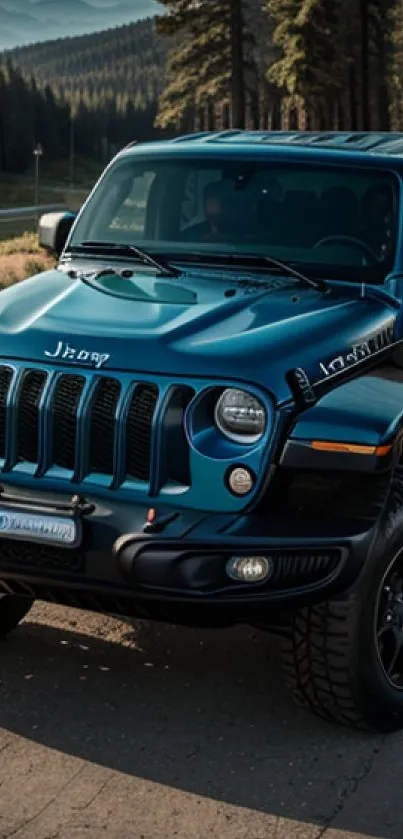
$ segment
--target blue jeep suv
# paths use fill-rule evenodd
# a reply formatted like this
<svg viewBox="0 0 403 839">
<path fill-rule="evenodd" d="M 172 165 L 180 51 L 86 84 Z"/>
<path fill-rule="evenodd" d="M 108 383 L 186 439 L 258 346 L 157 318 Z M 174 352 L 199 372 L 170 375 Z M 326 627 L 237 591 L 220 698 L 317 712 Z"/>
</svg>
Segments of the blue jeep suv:
<svg viewBox="0 0 403 839">
<path fill-rule="evenodd" d="M 243 622 L 279 635 L 287 674 L 296 698 L 325 718 L 356 727 L 392 730 L 403 725 L 403 135 L 227 131 L 127 147 L 110 163 L 76 218 L 68 213 L 44 216 L 40 224 L 40 244 L 57 254 L 57 267 L 0 293 L 0 634 L 7 635 L 37 598 L 120 615 L 217 628 Z"/>
</svg>

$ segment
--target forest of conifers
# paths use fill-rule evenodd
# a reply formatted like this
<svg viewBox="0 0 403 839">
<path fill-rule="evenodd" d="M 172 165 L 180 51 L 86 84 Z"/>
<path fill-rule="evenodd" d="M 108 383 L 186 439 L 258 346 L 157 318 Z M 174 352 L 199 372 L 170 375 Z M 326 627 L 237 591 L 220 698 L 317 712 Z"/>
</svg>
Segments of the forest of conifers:
<svg viewBox="0 0 403 839">
<path fill-rule="evenodd" d="M 49 42 L 21 48 L 0 57 L 0 172 L 23 172 L 31 162 L 34 143 L 42 143 L 48 159 L 67 158 L 74 138 L 75 153 L 102 161 L 128 141 L 150 139 L 186 131 L 229 127 L 374 130 L 403 129 L 403 0 L 162 0 L 166 12 L 158 18 L 92 35 Z"/>
</svg>

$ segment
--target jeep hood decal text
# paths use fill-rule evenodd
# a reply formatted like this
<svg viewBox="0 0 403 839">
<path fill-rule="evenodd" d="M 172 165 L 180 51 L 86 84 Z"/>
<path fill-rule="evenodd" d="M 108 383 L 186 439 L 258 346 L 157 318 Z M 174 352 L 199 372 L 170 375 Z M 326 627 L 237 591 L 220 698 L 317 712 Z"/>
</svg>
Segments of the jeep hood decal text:
<svg viewBox="0 0 403 839">
<path fill-rule="evenodd" d="M 68 363 L 78 364 L 84 366 L 94 367 L 96 369 L 101 369 L 107 363 L 110 358 L 110 354 L 90 351 L 83 349 L 77 349 L 62 341 L 58 341 L 54 351 L 45 350 L 45 357 L 52 359 L 64 360 Z"/>
</svg>

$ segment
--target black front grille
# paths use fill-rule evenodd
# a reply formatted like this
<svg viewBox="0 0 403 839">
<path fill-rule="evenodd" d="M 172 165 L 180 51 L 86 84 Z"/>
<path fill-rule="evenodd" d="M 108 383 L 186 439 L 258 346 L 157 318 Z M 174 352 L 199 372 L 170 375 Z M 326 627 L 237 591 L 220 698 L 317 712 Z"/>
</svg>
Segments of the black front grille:
<svg viewBox="0 0 403 839">
<path fill-rule="evenodd" d="M 18 445 L 17 450 L 17 457 L 20 462 L 37 463 L 38 459 L 39 419 L 39 406 L 40 400 L 47 377 L 45 372 L 31 370 L 26 373 L 22 384 L 21 391 L 19 395 L 17 419 L 18 429 L 17 441 Z"/>
<path fill-rule="evenodd" d="M 106 378 L 99 382 L 96 391 L 91 413 L 90 434 L 90 461 L 89 468 L 90 472 L 99 473 L 108 475 L 113 473 L 114 459 L 114 435 L 116 410 L 120 392 L 120 385 L 117 380 Z"/>
<path fill-rule="evenodd" d="M 60 378 L 56 385 L 53 402 L 53 430 L 52 434 L 53 446 L 53 453 L 52 462 L 56 465 L 71 471 L 75 469 L 77 424 L 77 412 L 80 400 L 85 384 L 85 378 L 80 376 L 66 375 Z"/>
<path fill-rule="evenodd" d="M 104 475 L 108 480 L 106 484 L 116 489 L 125 482 L 136 481 L 148 484 L 151 480 L 153 446 L 158 457 L 152 481 L 153 488 L 164 485 L 169 479 L 187 485 L 190 481 L 188 446 L 183 430 L 184 410 L 194 394 L 185 384 L 169 388 L 163 409 L 156 425 L 155 420 L 160 391 L 158 385 L 147 381 L 132 381 L 125 375 L 122 380 L 94 372 L 61 373 L 38 369 L 16 369 L 2 365 L 0 369 L 0 458 L 12 470 L 20 464 L 31 464 L 39 467 L 38 475 L 44 476 L 53 467 L 64 469 L 69 473 L 69 481 L 80 482 L 92 475 L 95 482 L 105 486 Z"/>
<path fill-rule="evenodd" d="M 152 423 L 158 397 L 158 388 L 152 385 L 144 384 L 137 387 L 132 398 L 127 421 L 126 450 L 126 473 L 129 479 L 133 478 L 142 481 L 148 481 L 150 476 L 150 463 L 152 428 Z"/>
</svg>

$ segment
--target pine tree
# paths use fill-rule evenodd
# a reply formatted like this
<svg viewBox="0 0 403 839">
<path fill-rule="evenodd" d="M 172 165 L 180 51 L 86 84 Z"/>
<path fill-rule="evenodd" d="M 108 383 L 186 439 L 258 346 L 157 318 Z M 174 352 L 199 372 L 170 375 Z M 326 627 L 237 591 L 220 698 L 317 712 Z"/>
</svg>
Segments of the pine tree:
<svg viewBox="0 0 403 839">
<path fill-rule="evenodd" d="M 398 8 L 401 4 L 401 0 L 368 0 L 367 4 L 368 24 L 368 48 L 369 56 L 368 60 L 369 70 L 368 76 L 369 82 L 367 90 L 367 119 L 370 127 L 375 127 L 382 130 L 390 129 L 391 81 L 391 71 L 393 63 L 394 49 L 393 39 L 396 21 L 395 16 Z M 371 97 L 371 88 L 374 92 L 374 97 Z"/>
<path fill-rule="evenodd" d="M 215 103 L 231 103 L 231 126 L 243 128 L 245 124 L 246 90 L 250 76 L 256 69 L 251 53 L 253 39 L 246 26 L 246 0 L 161 0 L 167 8 L 167 14 L 157 19 L 157 31 L 176 40 L 168 60 L 168 83 L 161 97 L 158 124 L 163 127 L 180 123 L 193 108 L 203 113 Z"/>
<path fill-rule="evenodd" d="M 268 78 L 283 92 L 287 105 L 300 107 L 314 128 L 345 128 L 369 130 L 373 127 L 387 129 L 389 125 L 387 76 L 390 62 L 393 21 L 393 10 L 399 0 L 301 0 L 267 0 L 266 9 L 275 23 L 274 40 L 279 52 L 268 72 Z"/>
<path fill-rule="evenodd" d="M 268 80 L 276 85 L 283 92 L 288 108 L 296 108 L 313 128 L 330 128 L 334 125 L 336 109 L 339 104 L 345 81 L 346 58 L 342 46 L 342 34 L 340 29 L 342 0 L 278 0 L 267 0 L 266 9 L 275 24 L 273 36 L 274 43 L 278 50 L 278 55 L 268 72 Z"/>
<path fill-rule="evenodd" d="M 389 58 L 389 63 L 388 84 L 390 95 L 390 114 L 391 126 L 393 130 L 400 130 L 403 124 L 403 0 L 397 0 L 394 8 L 391 13 L 391 46 Z"/>
</svg>

